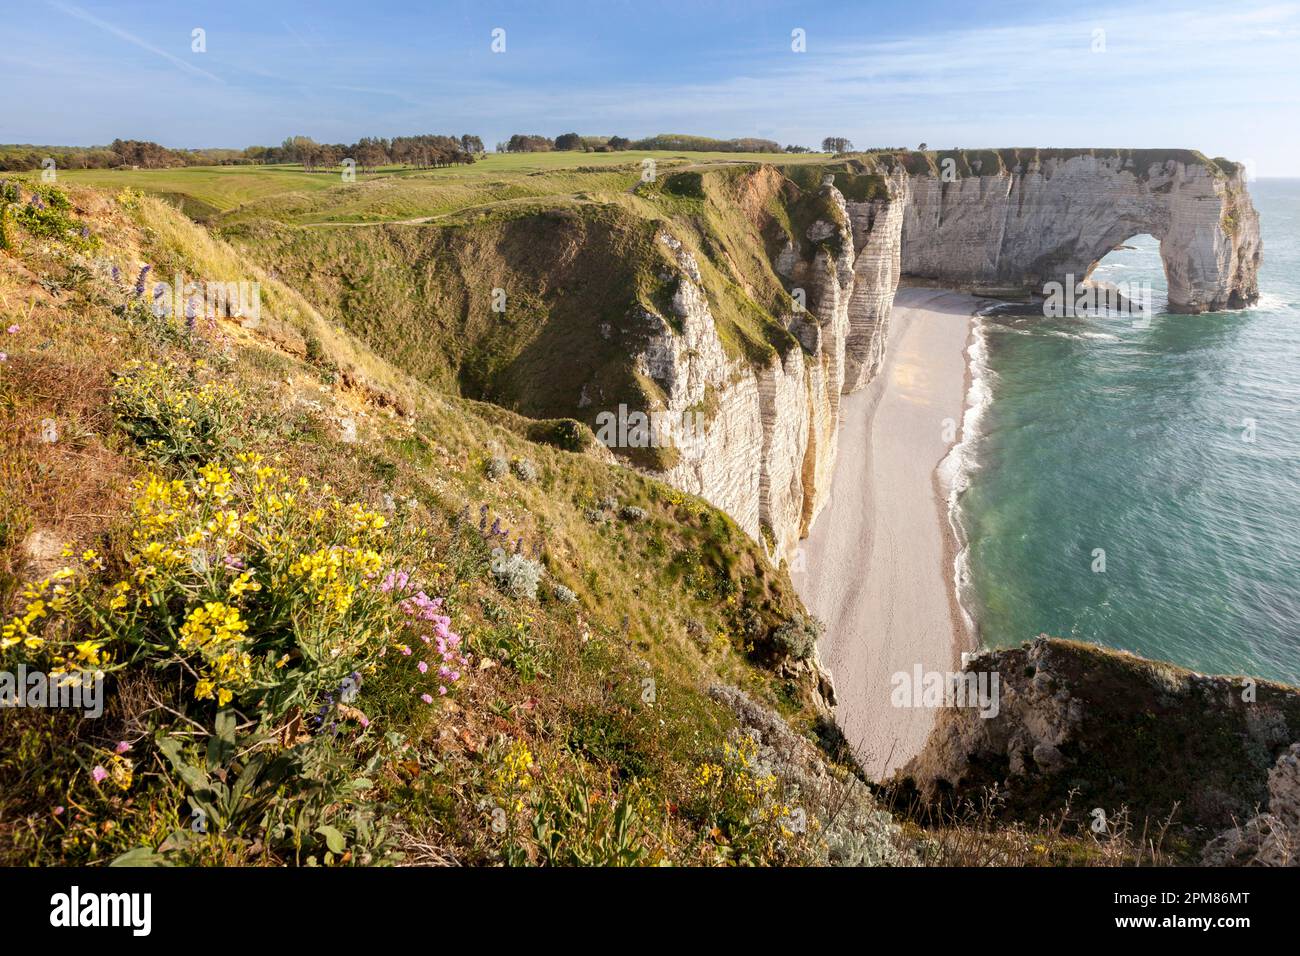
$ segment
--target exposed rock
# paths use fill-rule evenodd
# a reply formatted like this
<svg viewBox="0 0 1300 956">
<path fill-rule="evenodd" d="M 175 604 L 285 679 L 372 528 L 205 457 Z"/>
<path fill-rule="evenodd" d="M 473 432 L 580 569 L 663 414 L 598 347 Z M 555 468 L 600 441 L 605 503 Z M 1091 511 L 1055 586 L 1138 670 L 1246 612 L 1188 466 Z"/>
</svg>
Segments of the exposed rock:
<svg viewBox="0 0 1300 956">
<path fill-rule="evenodd" d="M 1268 776 L 1268 810 L 1252 818 L 1242 825 L 1230 828 L 1208 844 L 1203 853 L 1203 862 L 1208 865 L 1300 866 L 1300 743 L 1292 745 L 1278 760 Z"/>
<path fill-rule="evenodd" d="M 1258 299 L 1257 274 L 1262 252 L 1257 215 L 1247 191 L 1243 166 L 1225 168 L 1187 151 L 1177 151 L 1174 158 L 1158 151 L 1130 150 L 1029 158 L 1014 167 L 953 172 L 950 182 L 930 171 L 913 176 L 901 242 L 904 272 L 961 287 L 1027 290 L 1041 295 L 1045 282 L 1083 281 L 1103 256 L 1131 236 L 1147 233 L 1157 237 L 1168 280 L 1171 306 L 1187 313 L 1243 307 Z"/>
<path fill-rule="evenodd" d="M 1048 281 L 1083 280 L 1103 255 L 1136 233 L 1159 237 L 1174 306 L 1190 312 L 1245 305 L 1257 297 L 1256 273 L 1261 255 L 1257 215 L 1246 191 L 1243 168 L 1187 151 L 1008 151 L 973 158 L 951 182 L 921 154 L 851 160 L 845 173 L 823 175 L 820 185 L 802 192 L 768 166 L 753 171 L 741 199 L 749 214 L 777 195 L 801 226 L 777 246 L 770 265 L 794 298 L 796 307 L 782 320 L 801 348 L 779 350 L 764 360 L 729 355 L 718 333 L 699 263 L 682 242 L 665 230 L 657 236 L 677 268 L 659 277 L 675 283 L 668 317 L 641 307 L 635 320 L 647 330 L 635 355 L 635 369 L 661 387 L 672 454 L 649 467 L 658 477 L 727 511 L 748 534 L 767 545 L 773 561 L 789 556 L 828 499 L 838 440 L 839 395 L 867 386 L 881 366 L 892 304 L 901 272 L 932 278 L 956 287 L 1014 289 L 1041 293 Z M 686 412 L 705 418 L 701 435 L 686 434 Z M 594 403 L 587 383 L 576 400 L 581 408 Z M 854 200 L 837 189 L 838 175 Z"/>
<path fill-rule="evenodd" d="M 765 366 L 727 357 L 700 281 L 699 265 L 678 240 L 665 233 L 659 239 L 673 251 L 679 270 L 672 304 L 677 324 L 648 311 L 643 317 L 651 330 L 635 360 L 639 372 L 653 379 L 664 391 L 667 422 L 677 457 L 660 475 L 667 482 L 704 498 L 729 513 L 748 534 L 761 541 L 763 529 L 770 531 L 773 560 L 790 553 L 828 497 L 837 441 L 839 396 L 845 387 L 845 352 L 850 330 L 849 302 L 858 282 L 854 271 L 855 243 L 849 207 L 834 185 L 827 183 L 818 192 L 833 214 L 813 221 L 805 230 L 813 251 L 804 259 L 791 241 L 779 255 L 775 267 L 790 284 L 806 293 L 806 307 L 789 317 L 789 327 L 803 348 L 775 354 Z M 703 433 L 692 440 L 681 427 L 684 412 L 707 407 Z M 879 335 L 878 311 L 862 311 L 876 327 L 860 330 L 864 354 L 873 350 L 872 335 Z M 885 269 L 890 301 L 897 275 Z M 877 281 L 881 270 L 873 268 L 864 273 L 867 281 Z M 901 211 L 893 217 L 901 228 Z"/>
<path fill-rule="evenodd" d="M 53 572 L 61 564 L 64 545 L 64 540 L 52 531 L 39 529 L 30 533 L 23 541 L 22 549 L 29 566 L 27 573 L 33 579 L 40 579 Z"/>
<path fill-rule="evenodd" d="M 1208 677 L 1171 665 L 1086 644 L 1042 637 L 1020 648 L 984 652 L 968 661 L 966 672 L 996 674 L 1000 685 L 997 713 L 984 719 L 976 708 L 944 708 L 922 752 L 899 772 L 927 799 L 975 798 L 992 786 L 1007 794 L 1006 815 L 1029 822 L 1060 812 L 1072 798 L 1075 810 L 1101 807 L 1111 819 L 1124 808 L 1139 831 L 1144 820 L 1157 827 L 1171 816 L 1191 846 L 1200 846 L 1220 831 L 1255 815 L 1267 800 L 1268 814 L 1215 842 L 1217 855 L 1261 854 L 1275 860 L 1300 824 L 1300 789 L 1295 742 L 1300 736 L 1300 689 L 1234 677 Z"/>
<path fill-rule="evenodd" d="M 792 807 L 792 819 L 803 818 L 809 828 L 815 827 L 822 837 L 818 844 L 824 866 L 910 865 L 916 862 L 900 828 L 889 812 L 880 806 L 866 784 L 853 775 L 828 764 L 819 748 L 793 731 L 775 711 L 755 701 L 742 690 L 721 684 L 708 688 L 709 697 L 731 709 L 741 727 L 741 732 L 753 740 L 757 751 L 751 770 L 759 777 L 771 774 L 782 784 L 784 801 Z"/>
<path fill-rule="evenodd" d="M 890 198 L 847 203 L 855 251 L 853 289 L 848 306 L 849 332 L 846 344 L 846 367 L 843 391 L 847 393 L 863 387 L 873 379 L 882 361 L 887 334 L 887 324 L 901 270 L 901 236 L 906 207 L 910 201 L 910 185 L 908 177 L 899 170 L 889 177 Z"/>
</svg>

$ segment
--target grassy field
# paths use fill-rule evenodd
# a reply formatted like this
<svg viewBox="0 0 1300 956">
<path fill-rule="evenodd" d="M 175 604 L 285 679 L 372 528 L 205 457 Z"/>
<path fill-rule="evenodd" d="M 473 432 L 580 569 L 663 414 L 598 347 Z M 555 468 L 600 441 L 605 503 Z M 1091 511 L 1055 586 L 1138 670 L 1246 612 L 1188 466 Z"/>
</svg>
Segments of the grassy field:
<svg viewBox="0 0 1300 956">
<path fill-rule="evenodd" d="M 343 184 L 339 171 L 306 172 L 300 165 L 191 167 L 161 170 L 69 170 L 58 173 L 61 182 L 119 189 L 129 187 L 177 202 L 193 219 L 228 221 L 263 216 L 300 224 L 390 221 L 443 215 L 464 208 L 519 199 L 624 191 L 640 180 L 643 159 L 653 159 L 661 169 L 697 164 L 720 164 L 746 162 L 795 163 L 825 160 L 825 154 L 693 153 L 651 151 L 608 153 L 551 152 L 547 153 L 491 154 L 473 165 L 436 169 L 390 167 L 357 176 L 354 184 Z"/>
</svg>

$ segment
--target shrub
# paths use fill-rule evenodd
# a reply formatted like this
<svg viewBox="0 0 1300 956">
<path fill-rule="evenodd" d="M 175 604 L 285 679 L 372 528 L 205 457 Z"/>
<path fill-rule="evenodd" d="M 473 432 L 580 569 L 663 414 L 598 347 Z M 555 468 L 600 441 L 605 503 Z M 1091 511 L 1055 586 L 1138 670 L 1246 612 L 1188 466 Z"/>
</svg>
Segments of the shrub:
<svg viewBox="0 0 1300 956">
<path fill-rule="evenodd" d="M 772 631 L 772 643 L 783 654 L 797 660 L 804 660 L 811 656 L 823 631 L 823 625 L 814 617 L 798 614 Z"/>
<path fill-rule="evenodd" d="M 586 426 L 573 419 L 551 419 L 532 423 L 528 428 L 527 433 L 529 440 L 539 443 L 548 444 L 566 451 L 580 452 L 594 444 L 594 437 Z"/>
<path fill-rule="evenodd" d="M 489 481 L 496 481 L 504 477 L 509 472 L 509 467 L 505 458 L 498 456 L 493 456 L 485 463 L 485 475 Z"/>
<path fill-rule="evenodd" d="M 113 389 L 112 408 L 124 430 L 157 462 L 164 464 L 195 461 L 213 457 L 219 450 L 231 424 L 242 415 L 242 403 L 231 385 L 199 379 L 205 368 L 200 359 L 193 371 L 184 371 L 173 365 L 162 365 L 152 362 L 133 362 L 117 375 Z"/>
<path fill-rule="evenodd" d="M 529 459 L 521 458 L 517 458 L 511 464 L 511 468 L 517 478 L 523 481 L 532 481 L 536 479 L 537 473 L 535 466 Z"/>
<path fill-rule="evenodd" d="M 647 516 L 646 510 L 636 506 L 626 505 L 619 509 L 619 516 L 625 521 L 632 523 L 643 521 Z"/>
<path fill-rule="evenodd" d="M 240 455 L 233 469 L 209 462 L 191 480 L 170 480 L 153 473 L 136 482 L 130 542 L 114 574 L 94 549 L 23 591 L 25 608 L 0 631 L 0 647 L 56 674 L 112 671 L 143 657 L 157 667 L 174 669 L 197 701 L 214 701 L 221 708 L 235 700 L 275 720 L 293 706 L 305 708 L 376 671 L 386 648 L 395 647 L 408 655 L 412 637 L 433 645 L 436 636 L 448 673 L 427 678 L 428 688 L 445 687 L 464 662 L 457 637 L 434 600 L 381 574 L 392 561 L 385 517 L 357 503 L 348 503 L 251 455 Z"/>
<path fill-rule="evenodd" d="M 553 594 L 557 601 L 564 604 L 574 604 L 577 600 L 577 595 L 573 590 L 561 584 L 557 584 L 553 589 Z"/>
<path fill-rule="evenodd" d="M 597 506 L 600 510 L 610 512 L 615 511 L 618 507 L 618 502 L 616 498 L 612 496 L 605 496 L 599 501 Z"/>
<path fill-rule="evenodd" d="M 499 588 L 508 595 L 520 599 L 535 599 L 540 580 L 543 574 L 543 569 L 540 563 L 518 553 L 507 554 L 502 548 L 494 548 L 493 553 L 491 571 Z"/>
<path fill-rule="evenodd" d="M 48 184 L 34 184 L 32 188 L 32 194 L 27 203 L 17 205 L 16 219 L 31 234 L 38 237 L 67 243 L 83 251 L 91 251 L 99 245 L 97 239 L 91 236 L 87 227 L 79 225 L 70 218 L 71 204 L 62 190 Z"/>
<path fill-rule="evenodd" d="M 750 734 L 738 733 L 724 745 L 714 759 L 705 761 L 697 767 L 690 800 L 684 808 L 686 813 L 699 821 L 704 829 L 721 834 L 725 841 L 716 850 L 725 861 L 739 865 L 767 865 L 779 862 L 790 852 L 791 838 L 797 835 L 790 829 L 794 809 L 782 800 L 782 784 L 770 769 L 758 760 L 758 745 Z"/>
</svg>

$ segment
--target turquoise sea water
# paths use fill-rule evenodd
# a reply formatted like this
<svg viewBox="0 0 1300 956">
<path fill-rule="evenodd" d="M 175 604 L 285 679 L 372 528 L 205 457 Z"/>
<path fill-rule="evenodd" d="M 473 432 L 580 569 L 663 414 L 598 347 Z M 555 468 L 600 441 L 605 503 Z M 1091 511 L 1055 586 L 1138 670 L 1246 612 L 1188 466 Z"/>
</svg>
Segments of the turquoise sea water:
<svg viewBox="0 0 1300 956">
<path fill-rule="evenodd" d="M 976 381 L 989 398 L 967 453 L 967 487 L 958 500 L 958 516 L 968 543 L 962 594 L 986 645 L 1014 644 L 1043 632 L 1112 646 L 1210 673 L 1246 673 L 1300 684 L 1300 180 L 1259 180 L 1251 185 L 1265 247 L 1258 306 L 1239 312 L 1187 316 L 1164 313 L 1166 285 L 1155 239 L 1139 236 L 1105 258 L 1093 277 L 1106 281 L 1150 281 L 1157 311 L 1148 328 L 1137 328 L 1132 317 L 1048 318 L 1004 314 L 982 318 L 982 377 Z M 1096 549 L 1105 550 L 1105 571 L 1095 573 Z"/>
</svg>

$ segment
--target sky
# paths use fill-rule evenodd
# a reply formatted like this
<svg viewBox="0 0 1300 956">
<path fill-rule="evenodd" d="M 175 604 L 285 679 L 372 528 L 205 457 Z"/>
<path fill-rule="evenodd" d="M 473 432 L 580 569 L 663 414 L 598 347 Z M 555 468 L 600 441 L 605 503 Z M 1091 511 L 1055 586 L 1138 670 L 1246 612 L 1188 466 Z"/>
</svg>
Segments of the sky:
<svg viewBox="0 0 1300 956">
<path fill-rule="evenodd" d="M 893 146 L 1187 147 L 1245 162 L 1255 176 L 1300 176 L 1300 3 L 1236 0 L 1185 3 L 956 2 L 630 0 L 495 2 L 491 0 L 186 1 L 5 0 L 0 22 L 3 76 L 0 142 L 57 145 L 102 145 L 116 138 L 153 140 L 174 148 L 275 144 L 296 133 L 327 142 L 416 133 L 477 134 L 490 147 L 516 133 L 644 136 L 662 132 L 761 137 L 814 147 L 825 136 L 847 136 L 858 148 Z"/>
</svg>

